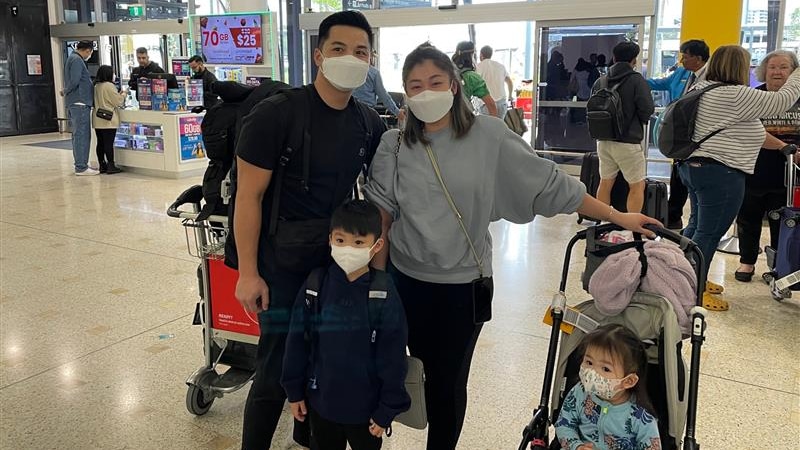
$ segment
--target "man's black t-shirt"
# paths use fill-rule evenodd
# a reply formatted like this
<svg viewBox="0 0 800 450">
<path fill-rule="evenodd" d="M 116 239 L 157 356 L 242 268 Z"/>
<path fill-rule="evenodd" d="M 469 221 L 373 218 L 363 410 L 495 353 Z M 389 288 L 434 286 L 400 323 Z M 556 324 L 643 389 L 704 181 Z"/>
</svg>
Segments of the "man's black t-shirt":
<svg viewBox="0 0 800 450">
<path fill-rule="evenodd" d="M 365 107 L 367 114 L 363 114 L 353 98 L 344 110 L 333 109 L 324 102 L 312 84 L 285 92 L 288 100 L 277 104 L 270 101 L 262 101 L 244 118 L 236 147 L 236 155 L 243 160 L 260 168 L 275 171 L 293 128 L 291 120 L 296 117 L 304 117 L 302 113 L 297 112 L 292 108 L 308 105 L 311 145 L 309 162 L 308 191 L 301 184 L 303 168 L 302 148 L 294 152 L 287 166 L 279 202 L 279 216 L 281 220 L 293 221 L 329 218 L 335 209 L 346 200 L 351 193 L 357 177 L 364 164 L 370 163 L 386 127 L 376 112 Z M 273 173 L 269 188 L 264 195 L 262 207 L 262 221 L 258 253 L 261 259 L 266 253 L 265 246 L 267 241 L 273 193 L 276 183 L 276 172 Z M 228 262 L 238 266 L 237 258 L 229 256 Z M 229 245 L 226 249 L 226 254 L 236 250 Z M 367 129 L 371 130 L 371 138 L 367 141 Z M 365 119 L 372 122 L 369 127 L 364 123 Z M 263 261 L 259 261 L 259 268 L 264 267 Z"/>
</svg>

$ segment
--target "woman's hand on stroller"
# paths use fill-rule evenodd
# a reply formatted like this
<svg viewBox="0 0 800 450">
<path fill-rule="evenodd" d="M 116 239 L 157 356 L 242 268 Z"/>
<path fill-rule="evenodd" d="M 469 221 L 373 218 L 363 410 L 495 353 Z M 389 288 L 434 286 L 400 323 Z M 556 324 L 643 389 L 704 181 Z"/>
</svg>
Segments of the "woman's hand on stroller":
<svg viewBox="0 0 800 450">
<path fill-rule="evenodd" d="M 609 221 L 635 233 L 639 233 L 649 238 L 655 238 L 656 234 L 651 230 L 644 228 L 645 225 L 652 224 L 662 227 L 664 226 L 660 221 L 640 213 L 624 213 L 614 210 L 612 214 L 610 214 Z"/>
</svg>

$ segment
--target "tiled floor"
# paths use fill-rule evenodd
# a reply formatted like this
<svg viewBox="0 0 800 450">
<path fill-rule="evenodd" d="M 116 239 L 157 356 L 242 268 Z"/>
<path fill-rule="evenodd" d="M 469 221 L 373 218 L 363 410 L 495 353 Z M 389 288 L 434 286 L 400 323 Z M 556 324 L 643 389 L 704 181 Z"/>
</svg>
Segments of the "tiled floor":
<svg viewBox="0 0 800 450">
<path fill-rule="evenodd" d="M 0 139 L 0 449 L 237 449 L 246 389 L 216 401 L 207 416 L 192 417 L 184 407 L 185 380 L 202 362 L 201 329 L 190 325 L 197 293 L 195 277 L 196 261 L 186 253 L 182 226 L 163 212 L 182 189 L 199 180 L 164 180 L 129 174 L 76 178 L 71 171 L 72 152 L 22 145 L 59 139 L 57 134 Z M 800 298 L 776 304 L 762 283 L 741 284 L 733 281 L 736 257 L 720 255 L 712 268 L 712 279 L 725 282 L 732 311 L 710 314 L 701 372 L 697 437 L 705 449 L 799 449 L 800 437 Z M 573 217 L 558 217 L 524 225 L 494 224 L 496 293 L 494 320 L 483 329 L 471 372 L 469 409 L 460 449 L 517 449 L 521 432 L 540 394 L 549 329 L 540 320 L 557 286 L 565 243 L 578 228 Z M 423 449 L 424 433 L 398 426 L 384 449 Z M 573 303 L 585 299 L 577 284 L 582 258 L 576 254 L 569 291 Z M 285 413 L 273 448 L 285 448 L 289 420 Z"/>
</svg>

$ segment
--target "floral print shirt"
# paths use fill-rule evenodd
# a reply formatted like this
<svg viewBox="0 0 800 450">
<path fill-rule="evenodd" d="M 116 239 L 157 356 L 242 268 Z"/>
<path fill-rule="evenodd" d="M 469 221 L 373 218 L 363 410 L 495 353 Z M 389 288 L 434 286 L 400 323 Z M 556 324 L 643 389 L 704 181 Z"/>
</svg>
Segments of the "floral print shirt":
<svg viewBox="0 0 800 450">
<path fill-rule="evenodd" d="M 596 450 L 662 450 L 656 418 L 636 404 L 633 398 L 625 403 L 614 405 L 593 395 L 586 394 L 581 383 L 577 383 L 570 391 L 563 402 L 559 417 L 555 424 L 556 434 L 563 450 L 574 450 L 583 444 L 591 442 Z"/>
</svg>

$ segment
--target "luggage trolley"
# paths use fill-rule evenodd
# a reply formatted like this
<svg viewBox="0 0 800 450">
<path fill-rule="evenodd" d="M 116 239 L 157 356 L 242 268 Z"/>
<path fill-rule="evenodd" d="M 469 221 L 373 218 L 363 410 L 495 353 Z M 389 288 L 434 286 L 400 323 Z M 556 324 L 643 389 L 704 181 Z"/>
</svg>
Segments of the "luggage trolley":
<svg viewBox="0 0 800 450">
<path fill-rule="evenodd" d="M 168 209 L 168 216 L 181 219 L 186 233 L 187 247 L 189 254 L 200 259 L 198 270 L 199 298 L 195 311 L 193 324 L 203 326 L 204 364 L 187 378 L 186 406 L 189 412 L 198 416 L 207 413 L 215 400 L 242 388 L 254 377 L 257 346 L 260 333 L 257 314 L 246 312 L 236 300 L 234 295 L 239 273 L 223 263 L 225 241 L 228 234 L 228 218 L 224 216 L 199 217 L 202 186 L 193 186 L 182 193 Z"/>
<path fill-rule="evenodd" d="M 770 287 L 771 294 L 774 300 L 779 301 L 790 298 L 793 290 L 800 289 L 800 227 L 800 185 L 800 169 L 794 162 L 793 155 L 787 155 L 785 182 L 787 189 L 787 195 L 785 207 L 769 212 L 769 218 L 773 220 L 780 220 L 780 235 L 777 249 L 767 246 L 765 250 L 769 271 L 762 275 L 764 280 Z"/>
</svg>

